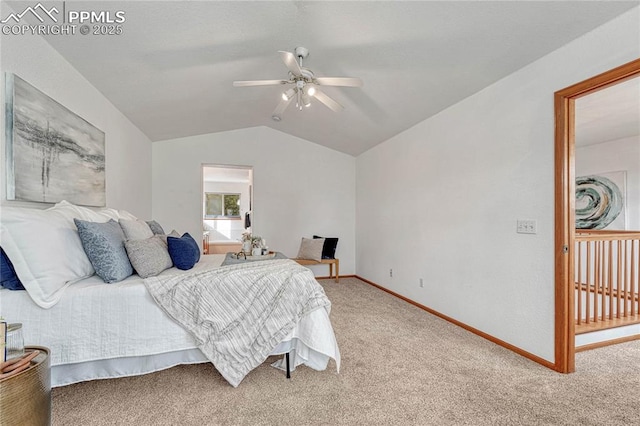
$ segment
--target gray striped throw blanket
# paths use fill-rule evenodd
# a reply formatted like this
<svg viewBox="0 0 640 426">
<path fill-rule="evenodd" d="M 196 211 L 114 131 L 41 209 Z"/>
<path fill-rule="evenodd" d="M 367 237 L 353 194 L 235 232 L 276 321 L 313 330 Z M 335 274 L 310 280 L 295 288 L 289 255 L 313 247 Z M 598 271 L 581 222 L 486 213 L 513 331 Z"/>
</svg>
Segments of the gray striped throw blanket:
<svg viewBox="0 0 640 426">
<path fill-rule="evenodd" d="M 331 303 L 310 270 L 288 259 L 231 265 L 195 273 L 155 277 L 144 279 L 147 289 L 162 309 L 194 336 L 197 346 L 231 385 L 236 387 L 248 373 L 262 363 L 282 340 L 291 332 L 302 317 L 316 309 L 324 308 L 329 312 Z"/>
</svg>

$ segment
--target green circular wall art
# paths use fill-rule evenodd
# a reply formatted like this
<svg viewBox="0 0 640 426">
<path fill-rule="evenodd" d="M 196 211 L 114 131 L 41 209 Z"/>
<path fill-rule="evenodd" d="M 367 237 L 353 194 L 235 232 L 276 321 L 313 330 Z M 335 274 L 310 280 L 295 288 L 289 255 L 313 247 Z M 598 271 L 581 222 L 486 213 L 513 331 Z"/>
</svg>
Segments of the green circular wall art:
<svg viewBox="0 0 640 426">
<path fill-rule="evenodd" d="M 615 183 L 605 177 L 592 175 L 576 178 L 576 229 L 603 229 L 610 224 L 619 216 L 622 211 L 623 205 L 623 199 L 621 191 Z"/>
</svg>

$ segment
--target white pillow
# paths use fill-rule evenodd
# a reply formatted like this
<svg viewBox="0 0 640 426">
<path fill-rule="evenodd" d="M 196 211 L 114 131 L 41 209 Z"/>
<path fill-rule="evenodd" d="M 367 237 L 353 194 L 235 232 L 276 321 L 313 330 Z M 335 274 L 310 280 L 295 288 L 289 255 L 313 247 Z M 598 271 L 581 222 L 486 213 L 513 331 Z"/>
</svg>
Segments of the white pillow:
<svg viewBox="0 0 640 426">
<path fill-rule="evenodd" d="M 106 211 L 102 214 L 98 213 L 98 211 L 85 207 L 75 205 L 66 201 L 62 201 L 47 210 L 48 211 L 59 213 L 69 220 L 72 225 L 73 223 L 73 219 L 76 218 L 87 221 L 98 222 L 106 222 L 110 219 L 118 220 L 118 216 L 112 217 L 112 212 Z"/>
<path fill-rule="evenodd" d="M 131 220 L 135 220 L 138 219 L 137 217 L 125 210 L 117 210 L 117 213 L 119 217 L 119 219 Z"/>
<path fill-rule="evenodd" d="M 47 210 L 60 212 L 70 219 L 73 224 L 73 219 L 76 218 L 87 221 L 104 223 L 112 219 L 117 222 L 121 219 L 133 220 L 137 219 L 136 217 L 126 211 L 109 208 L 104 208 L 97 210 L 82 206 L 75 205 L 67 201 L 62 201 Z"/>
<path fill-rule="evenodd" d="M 0 228 L 0 244 L 13 264 L 17 275 L 34 302 L 44 308 L 49 308 L 56 304 L 68 285 L 94 274 L 94 270 L 84 250 L 75 225 L 64 213 L 54 210 L 42 210 L 13 207 L 3 207 Z"/>
</svg>

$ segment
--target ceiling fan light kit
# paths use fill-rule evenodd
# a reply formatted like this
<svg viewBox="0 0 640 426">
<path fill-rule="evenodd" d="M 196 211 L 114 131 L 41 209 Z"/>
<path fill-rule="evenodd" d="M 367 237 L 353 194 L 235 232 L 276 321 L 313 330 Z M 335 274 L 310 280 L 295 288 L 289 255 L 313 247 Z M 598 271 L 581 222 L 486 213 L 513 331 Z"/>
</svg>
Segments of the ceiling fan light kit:
<svg viewBox="0 0 640 426">
<path fill-rule="evenodd" d="M 282 95 L 282 99 L 286 101 L 287 100 L 291 99 L 296 93 L 296 90 L 289 88 L 291 89 L 286 90 Z"/>
<path fill-rule="evenodd" d="M 345 108 L 315 86 L 362 87 L 363 83 L 359 78 L 347 77 L 316 77 L 311 70 L 302 66 L 303 62 L 309 55 L 308 49 L 301 47 L 296 47 L 294 53 L 283 51 L 278 52 L 289 71 L 288 80 L 268 80 L 234 81 L 233 86 L 238 87 L 292 84 L 296 86 L 288 89 L 282 93 L 282 99 L 272 114 L 272 120 L 277 121 L 282 121 L 282 114 L 294 97 L 296 98 L 296 107 L 300 110 L 311 105 L 311 98 L 313 97 L 333 111 L 338 112 Z"/>
</svg>

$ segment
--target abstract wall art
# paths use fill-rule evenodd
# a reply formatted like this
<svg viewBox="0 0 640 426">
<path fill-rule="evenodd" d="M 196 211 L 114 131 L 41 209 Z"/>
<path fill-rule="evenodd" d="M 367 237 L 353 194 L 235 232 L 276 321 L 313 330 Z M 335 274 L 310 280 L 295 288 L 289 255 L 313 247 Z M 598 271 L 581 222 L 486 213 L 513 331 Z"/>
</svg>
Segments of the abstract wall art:
<svg viewBox="0 0 640 426">
<path fill-rule="evenodd" d="M 585 176 L 576 178 L 576 229 L 601 229 L 626 230 L 625 198 L 626 194 L 626 171 L 621 171 Z"/>
<path fill-rule="evenodd" d="M 6 127 L 7 199 L 51 203 L 66 200 L 75 204 L 90 206 L 105 206 L 105 133 L 94 126 L 14 74 L 6 73 L 6 98 L 5 99 Z"/>
</svg>

